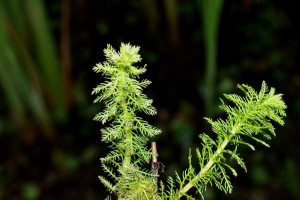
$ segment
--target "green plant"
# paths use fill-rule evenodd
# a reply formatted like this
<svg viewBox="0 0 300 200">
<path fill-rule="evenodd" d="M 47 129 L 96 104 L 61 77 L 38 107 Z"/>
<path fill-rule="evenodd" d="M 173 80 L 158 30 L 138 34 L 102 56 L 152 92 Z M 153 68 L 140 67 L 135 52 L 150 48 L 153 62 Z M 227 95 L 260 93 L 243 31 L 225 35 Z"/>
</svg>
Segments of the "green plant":
<svg viewBox="0 0 300 200">
<path fill-rule="evenodd" d="M 0 44 L 1 48 L 0 61 L 0 71 L 1 93 L 6 97 L 6 101 L 9 111 L 13 113 L 11 116 L 26 142 L 36 134 L 37 129 L 31 125 L 36 124 L 42 134 L 48 138 L 54 138 L 56 133 L 56 129 L 53 124 L 58 120 L 63 121 L 67 116 L 67 108 L 70 103 L 68 100 L 68 88 L 71 83 L 68 79 L 69 72 L 59 58 L 56 43 L 51 28 L 51 24 L 46 11 L 46 7 L 44 1 L 36 0 L 18 0 L 14 1 L 0 1 Z M 63 35 L 67 34 L 67 26 L 64 26 Z M 63 39 L 60 43 L 64 44 L 67 39 Z M 67 56 L 62 56 L 62 60 L 65 60 Z"/>
<path fill-rule="evenodd" d="M 203 40 L 205 51 L 205 69 L 204 96 L 205 112 L 207 116 L 212 116 L 213 110 L 215 103 L 215 83 L 217 72 L 217 67 L 218 33 L 221 13 L 224 2 L 224 0 L 196 0 L 198 7 L 199 13 L 203 13 L 201 17 L 203 25 L 203 34 L 204 40 Z M 202 12 L 200 11 L 202 7 Z"/>
<path fill-rule="evenodd" d="M 221 109 L 227 114 L 227 118 L 214 121 L 209 118 L 205 118 L 211 125 L 217 137 L 213 138 L 205 134 L 199 134 L 202 141 L 202 149 L 196 149 L 196 153 L 201 172 L 197 172 L 192 164 L 191 152 L 189 158 L 189 167 L 180 175 L 176 172 L 176 181 L 169 176 L 167 189 L 162 182 L 157 186 L 156 180 L 157 174 L 146 169 L 144 163 L 148 163 L 152 155 L 146 146 L 149 138 L 162 132 L 136 115 L 139 111 L 152 115 L 156 114 L 156 110 L 152 105 L 152 100 L 148 99 L 141 90 L 151 83 L 147 80 L 140 80 L 139 76 L 146 71 L 146 67 L 138 68 L 133 65 L 141 60 L 138 47 L 127 44 L 122 44 L 119 53 L 109 45 L 104 51 L 107 61 L 96 65 L 93 69 L 97 73 L 101 71 L 108 80 L 94 88 L 93 93 L 98 95 L 94 102 L 104 102 L 106 107 L 103 111 L 95 116 L 95 120 L 105 123 L 110 120 L 112 126 L 102 129 L 102 141 L 110 143 L 113 150 L 105 157 L 101 159 L 103 168 L 114 180 L 114 184 L 103 177 L 99 177 L 103 184 L 120 199 L 169 199 L 176 200 L 185 197 L 189 199 L 196 199 L 187 193 L 191 188 L 195 187 L 202 199 L 207 185 L 214 185 L 226 193 L 230 193 L 232 188 L 227 171 L 231 171 L 234 176 L 238 174 L 225 160 L 234 159 L 246 172 L 246 165 L 238 153 L 238 145 L 245 145 L 254 150 L 254 145 L 244 138 L 249 138 L 265 146 L 270 147 L 262 138 L 269 140 L 275 133 L 275 129 L 271 123 L 272 120 L 283 126 L 286 106 L 280 94 L 275 94 L 274 87 L 269 90 L 265 82 L 262 83 L 261 91 L 257 92 L 251 87 L 245 84 L 237 86 L 245 93 L 244 97 L 235 94 L 225 95 L 226 99 L 230 101 L 233 105 L 226 105 L 222 99 Z"/>
</svg>

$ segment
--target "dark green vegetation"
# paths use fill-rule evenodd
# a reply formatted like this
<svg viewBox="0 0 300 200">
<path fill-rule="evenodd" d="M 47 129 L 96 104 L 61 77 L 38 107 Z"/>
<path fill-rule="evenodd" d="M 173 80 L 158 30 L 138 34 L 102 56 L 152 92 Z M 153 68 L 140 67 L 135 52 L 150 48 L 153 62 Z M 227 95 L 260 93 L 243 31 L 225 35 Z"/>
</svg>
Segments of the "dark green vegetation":
<svg viewBox="0 0 300 200">
<path fill-rule="evenodd" d="M 264 0 L 224 1 L 221 7 L 209 7 L 216 12 L 214 16 L 220 15 L 217 31 L 219 42 L 203 40 L 208 36 L 205 24 L 211 24 L 209 16 L 204 17 L 205 1 L 170 0 L 166 1 L 137 0 L 123 1 L 118 0 L 88 1 L 52 0 L 19 0 L 11 1 L 1 0 L 0 5 L 0 146 L 0 199 L 105 199 L 104 189 L 95 175 L 101 174 L 99 156 L 105 154 L 105 148 L 99 144 L 101 137 L 97 132 L 103 127 L 91 121 L 92 117 L 102 108 L 92 104 L 91 89 L 98 83 L 103 81 L 90 70 L 90 66 L 102 59 L 101 49 L 105 48 L 107 43 L 117 46 L 123 41 L 142 46 L 143 63 L 148 63 L 147 77 L 154 83 L 144 91 L 153 101 L 158 113 L 157 117 L 141 116 L 146 120 L 163 130 L 164 134 L 160 136 L 158 144 L 159 158 L 166 166 L 164 176 L 172 175 L 175 169 L 181 172 L 187 165 L 188 147 L 194 148 L 198 143 L 197 133 L 208 132 L 202 116 L 218 117 L 223 115 L 216 103 L 222 93 L 233 93 L 236 83 L 246 83 L 258 89 L 263 79 L 278 92 L 285 94 L 284 99 L 289 106 L 285 128 L 278 128 L 276 139 L 271 141 L 272 150 L 260 148 L 253 152 L 241 149 L 249 170 L 248 174 L 240 173 L 238 179 L 232 179 L 235 188 L 229 199 L 299 199 L 300 176 L 299 171 L 300 155 L 298 130 L 300 106 L 299 41 L 299 12 L 293 2 Z M 208 48 L 209 44 L 211 49 L 217 49 L 216 66 L 212 86 L 207 86 L 207 71 L 204 63 L 208 63 Z M 228 199 L 219 192 L 209 187 L 206 195 L 207 199 Z M 207 102 L 208 92 L 213 94 L 212 101 Z M 207 92 L 207 87 L 215 88 Z M 210 103 L 210 108 L 204 108 Z"/>
</svg>

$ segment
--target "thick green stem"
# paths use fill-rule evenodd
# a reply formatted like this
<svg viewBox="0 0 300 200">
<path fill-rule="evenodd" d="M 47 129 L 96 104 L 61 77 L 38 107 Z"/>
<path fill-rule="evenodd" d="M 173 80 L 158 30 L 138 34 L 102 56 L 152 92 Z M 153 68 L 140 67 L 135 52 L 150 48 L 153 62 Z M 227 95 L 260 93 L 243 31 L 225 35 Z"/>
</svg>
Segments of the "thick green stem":
<svg viewBox="0 0 300 200">
<path fill-rule="evenodd" d="M 130 147 L 129 147 L 126 145 L 124 156 L 123 164 L 123 168 L 129 165 L 131 161 L 132 150 L 132 135 L 131 124 L 130 120 L 128 121 L 127 121 L 124 128 L 125 134 L 125 141 L 130 144 Z M 129 114 L 126 102 L 124 98 L 120 103 L 121 107 L 122 107 L 123 113 L 126 116 L 130 115 Z M 121 66 L 120 72 L 122 75 L 123 82 L 125 82 L 125 75 L 126 73 L 124 68 L 122 67 Z"/>
<path fill-rule="evenodd" d="M 131 146 L 129 149 L 128 146 L 125 150 L 124 158 L 123 163 L 123 167 L 125 167 L 129 165 L 131 161 L 131 153 L 132 155 Z M 125 141 L 129 141 L 130 144 L 132 144 L 132 134 L 131 127 L 130 123 L 127 122 L 125 126 Z M 120 102 L 120 104 L 123 110 L 124 115 L 128 115 L 128 111 L 127 106 L 124 100 Z"/>
</svg>

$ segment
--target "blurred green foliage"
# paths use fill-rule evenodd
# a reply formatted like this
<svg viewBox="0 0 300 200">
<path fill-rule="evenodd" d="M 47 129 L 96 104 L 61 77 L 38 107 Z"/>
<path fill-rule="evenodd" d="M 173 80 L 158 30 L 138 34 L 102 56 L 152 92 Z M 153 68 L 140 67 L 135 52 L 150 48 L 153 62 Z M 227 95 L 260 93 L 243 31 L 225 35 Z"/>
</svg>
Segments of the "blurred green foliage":
<svg viewBox="0 0 300 200">
<path fill-rule="evenodd" d="M 0 7 L 0 195 L 0 199 L 104 199 L 103 189 L 96 176 L 101 172 L 98 158 L 107 151 L 100 143 L 99 125 L 94 124 L 91 119 L 99 108 L 92 104 L 90 97 L 91 88 L 104 79 L 93 74 L 91 68 L 97 62 L 102 59 L 100 53 L 108 42 L 117 47 L 121 42 L 129 42 L 143 47 L 142 56 L 149 69 L 146 76 L 154 83 L 146 92 L 154 101 L 154 106 L 158 108 L 157 125 L 163 129 L 162 137 L 156 138 L 160 155 L 159 160 L 166 164 L 166 174 L 174 169 L 179 171 L 187 165 L 185 158 L 189 150 L 185 148 L 191 144 L 192 148 L 199 143 L 197 135 L 205 130 L 203 117 L 206 109 L 211 109 L 214 116 L 222 115 L 217 107 L 206 107 L 211 103 L 217 102 L 220 94 L 232 92 L 235 83 L 245 83 L 258 87 L 263 79 L 283 93 L 289 108 L 285 128 L 278 129 L 278 137 L 271 144 L 273 150 L 259 150 L 250 156 L 247 151 L 243 152 L 250 172 L 232 180 L 236 187 L 229 199 L 300 199 L 299 187 L 300 183 L 299 173 L 300 163 L 299 135 L 297 131 L 300 120 L 298 115 L 300 108 L 299 38 L 299 13 L 295 2 L 262 0 L 224 1 L 218 12 L 206 12 L 205 5 L 217 1 L 195 0 L 170 0 L 161 2 L 157 0 L 133 0 L 125 1 L 115 0 L 91 1 L 45 0 L 0 0 Z M 212 99 L 204 101 L 207 88 L 207 72 L 208 42 L 218 56 L 211 60 L 215 65 L 215 72 L 211 79 L 214 83 Z M 228 199 L 212 189 L 206 194 L 208 199 Z M 205 27 L 215 24 L 214 30 Z"/>
<path fill-rule="evenodd" d="M 33 200 L 38 199 L 39 195 L 40 195 L 40 191 L 37 185 L 30 183 L 23 185 L 23 195 L 24 199 L 29 200 Z"/>
</svg>

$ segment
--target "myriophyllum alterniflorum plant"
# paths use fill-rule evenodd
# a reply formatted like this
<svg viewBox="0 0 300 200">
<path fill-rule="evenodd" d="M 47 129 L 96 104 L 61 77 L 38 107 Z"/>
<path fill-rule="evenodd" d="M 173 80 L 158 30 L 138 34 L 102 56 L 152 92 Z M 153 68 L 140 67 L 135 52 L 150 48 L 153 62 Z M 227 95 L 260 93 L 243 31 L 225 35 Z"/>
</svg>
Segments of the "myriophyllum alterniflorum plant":
<svg viewBox="0 0 300 200">
<path fill-rule="evenodd" d="M 201 148 L 197 148 L 195 152 L 199 166 L 193 167 L 191 152 L 188 158 L 189 162 L 188 168 L 181 174 L 175 173 L 176 178 L 169 177 L 166 184 L 161 182 L 157 184 L 157 175 L 149 169 L 149 162 L 152 156 L 148 142 L 150 138 L 162 132 L 137 115 L 143 113 L 155 116 L 156 110 L 152 105 L 152 100 L 142 93 L 143 88 L 147 87 L 152 82 L 140 78 L 140 75 L 146 72 L 146 66 L 140 67 L 134 65 L 142 60 L 139 54 L 139 47 L 128 44 L 122 44 L 118 52 L 109 45 L 104 51 L 106 62 L 97 64 L 93 69 L 96 73 L 101 73 L 105 76 L 106 80 L 93 89 L 92 94 L 96 94 L 95 103 L 104 102 L 105 110 L 96 115 L 94 119 L 103 123 L 109 122 L 110 126 L 102 129 L 102 141 L 110 144 L 111 152 L 105 157 L 101 158 L 102 167 L 109 177 L 105 178 L 101 176 L 99 178 L 114 198 L 126 200 L 171 200 L 204 198 L 204 193 L 208 185 L 213 185 L 226 193 L 231 193 L 232 187 L 229 177 L 230 172 L 237 177 L 237 172 L 226 160 L 233 159 L 247 172 L 246 165 L 238 152 L 239 145 L 244 145 L 255 151 L 254 143 L 259 143 L 269 148 L 266 140 L 270 140 L 271 136 L 275 136 L 275 130 L 272 121 L 284 126 L 284 121 L 286 105 L 282 99 L 282 94 L 275 94 L 275 88 L 269 89 L 264 81 L 259 92 L 244 84 L 237 86 L 245 95 L 227 94 L 223 95 L 229 103 L 225 103 L 222 99 L 220 108 L 227 114 L 227 118 L 214 120 L 209 118 L 205 118 L 212 126 L 212 130 L 216 134 L 213 138 L 206 134 L 199 135 L 202 141 Z M 196 187 L 197 193 L 195 198 L 189 191 Z"/>
</svg>

